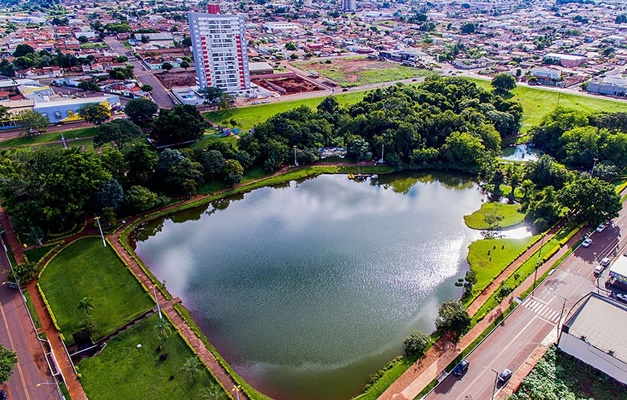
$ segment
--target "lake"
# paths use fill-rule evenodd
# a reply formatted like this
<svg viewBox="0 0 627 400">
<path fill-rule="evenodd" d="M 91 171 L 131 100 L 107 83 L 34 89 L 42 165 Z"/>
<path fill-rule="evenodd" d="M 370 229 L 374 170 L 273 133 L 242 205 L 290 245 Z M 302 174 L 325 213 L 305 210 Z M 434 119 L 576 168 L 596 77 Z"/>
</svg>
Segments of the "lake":
<svg viewBox="0 0 627 400">
<path fill-rule="evenodd" d="M 441 301 L 461 297 L 461 289 L 453 285 L 469 269 L 466 259 L 469 243 L 481 238 L 480 232 L 466 228 L 462 216 L 479 209 L 483 197 L 477 185 L 469 178 L 447 173 L 401 173 L 381 176 L 376 180 L 361 182 L 348 179 L 346 175 L 325 175 L 276 187 L 267 187 L 144 224 L 136 233 L 136 251 L 159 280 L 164 280 L 171 294 L 179 297 L 217 349 L 245 379 L 257 389 L 276 399 L 347 399 L 360 392 L 368 376 L 402 353 L 402 341 L 414 328 L 431 333 Z"/>
</svg>

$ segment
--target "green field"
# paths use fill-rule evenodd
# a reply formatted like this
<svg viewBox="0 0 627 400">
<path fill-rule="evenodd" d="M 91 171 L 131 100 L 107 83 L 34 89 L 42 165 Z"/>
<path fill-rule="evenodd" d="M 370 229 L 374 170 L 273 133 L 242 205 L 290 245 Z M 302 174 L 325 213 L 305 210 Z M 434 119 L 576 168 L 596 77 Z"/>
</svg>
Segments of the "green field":
<svg viewBox="0 0 627 400">
<path fill-rule="evenodd" d="M 513 96 L 511 98 L 520 102 L 524 110 L 524 118 L 522 130 L 524 133 L 533 126 L 539 124 L 543 116 L 554 109 L 558 104 L 559 97 L 559 106 L 569 108 L 575 108 L 585 112 L 595 112 L 599 111 L 614 112 L 627 112 L 627 102 L 600 97 L 586 96 L 569 93 L 530 87 L 526 86 L 519 86 L 511 91 Z M 491 90 L 492 88 L 489 80 L 471 79 L 472 81 L 485 88 Z"/>
<path fill-rule="evenodd" d="M 158 315 L 153 315 L 109 342 L 102 352 L 95 357 L 83 359 L 78 366 L 82 377 L 81 382 L 88 397 L 93 400 L 115 400 L 119 399 L 132 400 L 155 399 L 202 399 L 201 388 L 218 385 L 202 364 L 193 381 L 189 373 L 181 369 L 187 359 L 195 355 L 176 331 L 166 341 L 163 347 L 168 356 L 164 362 L 159 359 L 159 352 L 155 350 L 161 344 L 155 332 L 154 326 L 158 319 Z M 219 395 L 211 399 L 220 400 L 229 398 L 220 387 Z M 142 348 L 136 348 L 140 343 Z"/>
<path fill-rule="evenodd" d="M 520 212 L 520 205 L 507 204 L 496 202 L 483 203 L 480 209 L 469 215 L 464 216 L 464 220 L 467 226 L 473 229 L 488 229 L 491 227 L 485 222 L 485 217 L 492 214 L 504 217 L 499 223 L 497 227 L 501 228 L 510 227 L 519 224 L 523 222 L 525 215 L 524 213 Z"/>
<path fill-rule="evenodd" d="M 583 363 L 558 349 L 553 345 L 523 381 L 515 395 L 511 396 L 510 400 L 560 399 L 585 399 L 608 400 L 627 400 L 627 388 L 607 375 Z"/>
<path fill-rule="evenodd" d="M 48 264 L 40 276 L 39 283 L 67 343 L 73 343 L 72 334 L 77 332 L 80 321 L 86 316 L 79 308 L 79 302 L 86 297 L 90 297 L 93 301 L 92 315 L 96 324 L 96 330 L 92 336 L 94 340 L 105 336 L 154 306 L 153 301 L 110 246 L 104 247 L 100 237 L 86 237 L 74 242 L 55 256 Z"/>
<path fill-rule="evenodd" d="M 324 96 L 314 98 L 274 103 L 231 109 L 225 112 L 218 111 L 206 113 L 205 116 L 210 120 L 218 124 L 226 126 L 231 119 L 237 121 L 240 127 L 247 130 L 258 124 L 264 122 L 269 118 L 275 115 L 304 105 L 314 109 L 319 104 L 324 100 Z M 365 91 L 360 92 L 354 92 L 336 95 L 335 97 L 340 104 L 355 104 L 363 98 Z"/>
<path fill-rule="evenodd" d="M 62 141 L 61 140 L 62 133 L 67 140 L 68 145 L 71 145 L 77 139 L 92 137 L 98 133 L 98 127 L 90 127 L 84 128 L 75 129 L 59 132 L 46 133 L 36 136 L 31 137 L 29 136 L 23 136 L 7 140 L 0 142 L 0 149 L 12 147 L 24 147 Z M 63 146 L 60 142 L 58 145 Z"/>
<path fill-rule="evenodd" d="M 430 71 L 413 67 L 405 66 L 396 63 L 374 60 L 367 60 L 365 56 L 348 58 L 335 59 L 329 64 L 319 61 L 310 61 L 293 63 L 295 66 L 305 71 L 317 71 L 320 75 L 332 80 L 343 87 L 352 87 L 415 78 L 428 75 Z"/>
<path fill-rule="evenodd" d="M 529 246 L 533 243 L 538 240 L 539 236 L 533 236 L 522 239 L 485 239 L 472 242 L 469 247 L 469 252 L 467 257 L 471 270 L 475 272 L 477 281 L 473 288 L 473 295 L 467 301 L 468 304 L 484 289 L 512 262 Z"/>
</svg>

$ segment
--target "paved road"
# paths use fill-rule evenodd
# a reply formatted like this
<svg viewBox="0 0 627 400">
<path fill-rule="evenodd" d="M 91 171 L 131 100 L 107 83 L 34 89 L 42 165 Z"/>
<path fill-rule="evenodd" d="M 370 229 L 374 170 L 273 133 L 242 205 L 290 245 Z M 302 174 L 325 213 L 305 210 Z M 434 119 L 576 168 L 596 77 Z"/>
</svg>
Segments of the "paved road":
<svg viewBox="0 0 627 400">
<path fill-rule="evenodd" d="M 0 343 L 4 346 L 12 349 L 17 352 L 18 362 L 8 382 L 2 385 L 10 400 L 31 400 L 60 399 L 53 377 L 50 374 L 43 349 L 36 336 L 35 330 L 30 321 L 26 307 L 18 290 L 9 288 L 6 284 L 6 276 L 3 272 L 0 276 L 3 283 L 0 287 Z M 0 248 L 0 267 L 3 271 L 10 268 L 4 249 Z"/>
<path fill-rule="evenodd" d="M 599 260 L 606 256 L 612 257 L 623 252 L 616 252 L 617 246 L 622 248 L 627 245 L 627 239 L 622 240 L 621 231 L 627 230 L 627 211 L 623 209 L 614 227 L 608 227 L 602 232 L 592 234 L 593 244 L 587 248 L 580 247 L 552 274 L 536 289 L 534 296 L 530 296 L 472 353 L 467 357 L 471 367 L 461 379 L 449 374 L 426 399 L 491 399 L 495 388 L 496 371 L 500 372 L 506 368 L 516 372 L 532 354 L 541 342 L 556 342 L 558 333 L 558 326 L 561 316 L 565 317 L 576 302 L 589 292 L 597 290 L 596 281 L 593 271 Z M 599 280 L 602 287 L 608 272 L 607 269 Z M 497 386 L 497 393 L 502 387 Z"/>
<path fill-rule="evenodd" d="M 171 108 L 176 104 L 170 92 L 163 86 L 159 80 L 155 78 L 152 72 L 146 69 L 144 65 L 128 50 L 124 47 L 120 41 L 112 37 L 105 37 L 104 41 L 116 52 L 121 55 L 125 55 L 128 57 L 129 61 L 134 67 L 133 72 L 139 81 L 143 84 L 151 85 L 153 88 L 151 95 L 160 108 Z"/>
</svg>

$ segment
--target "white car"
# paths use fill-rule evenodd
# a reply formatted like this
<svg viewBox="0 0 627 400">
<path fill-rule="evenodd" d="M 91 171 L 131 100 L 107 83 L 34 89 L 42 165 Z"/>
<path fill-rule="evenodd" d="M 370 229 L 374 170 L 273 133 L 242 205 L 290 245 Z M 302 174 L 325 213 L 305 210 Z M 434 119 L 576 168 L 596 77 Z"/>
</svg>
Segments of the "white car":
<svg viewBox="0 0 627 400">
<path fill-rule="evenodd" d="M 604 266 L 600 264 L 600 265 L 597 266 L 594 271 L 594 275 L 597 276 L 601 275 L 605 269 L 605 266 Z"/>
<path fill-rule="evenodd" d="M 596 232 L 601 232 L 605 229 L 606 225 L 603 223 L 602 223 L 596 228 Z"/>
<path fill-rule="evenodd" d="M 586 238 L 581 244 L 581 246 L 585 248 L 589 247 L 592 243 L 592 239 L 590 238 Z"/>
<path fill-rule="evenodd" d="M 600 262 L 600 265 L 604 267 L 606 267 L 610 264 L 611 260 L 608 258 L 607 257 L 603 258 Z"/>
</svg>

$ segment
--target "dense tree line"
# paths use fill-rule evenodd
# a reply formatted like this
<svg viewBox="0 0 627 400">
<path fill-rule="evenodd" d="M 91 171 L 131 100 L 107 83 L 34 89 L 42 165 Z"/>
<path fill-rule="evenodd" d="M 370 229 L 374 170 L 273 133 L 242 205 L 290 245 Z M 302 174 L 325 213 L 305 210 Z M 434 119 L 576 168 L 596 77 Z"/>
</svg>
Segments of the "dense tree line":
<svg viewBox="0 0 627 400">
<path fill-rule="evenodd" d="M 141 128 L 130 120 L 115 120 L 99 125 L 99 132 L 94 138 L 94 145 L 103 149 L 98 152 L 85 152 L 78 148 L 67 149 L 40 147 L 34 151 L 6 150 L 0 153 L 0 195 L 3 205 L 11 215 L 16 225 L 25 232 L 50 232 L 67 230 L 84 219 L 88 215 L 100 215 L 105 223 L 112 224 L 121 216 L 135 214 L 166 204 L 173 197 L 193 195 L 205 183 L 220 179 L 230 185 L 240 183 L 245 169 L 251 167 L 251 158 L 247 153 L 223 142 L 216 142 L 205 149 L 194 150 L 187 148 L 158 150 L 150 144 Z M 135 120 L 142 121 L 145 130 L 152 129 L 151 138 L 159 138 L 159 144 L 176 143 L 183 140 L 202 137 L 205 122 L 196 109 L 189 106 L 176 106 L 170 110 L 161 110 L 160 115 L 152 120 L 156 107 L 148 100 L 132 100 L 129 112 Z M 157 132 L 167 132 L 167 136 L 161 137 Z"/>
<path fill-rule="evenodd" d="M 340 107 L 334 97 L 327 98 L 314 110 L 302 107 L 274 116 L 256 127 L 253 135 L 242 138 L 239 147 L 253 157 L 255 163 L 272 171 L 283 165 L 296 152 L 299 163 L 309 163 L 317 160 L 317 148 L 329 146 L 345 146 L 350 156 L 359 160 L 380 159 L 382 155 L 387 163 L 394 165 L 456 165 L 463 169 L 476 169 L 484 162 L 500 152 L 501 138 L 515 134 L 519 129 L 523 112 L 519 103 L 507 100 L 483 89 L 466 79 L 433 77 L 416 87 L 399 85 L 373 91 L 366 94 L 363 100 L 349 107 Z"/>
</svg>

